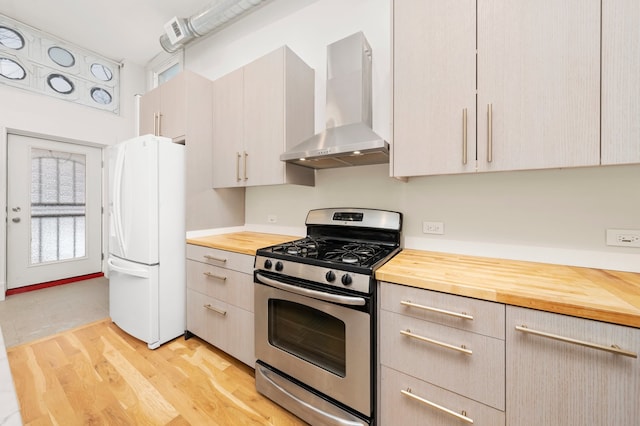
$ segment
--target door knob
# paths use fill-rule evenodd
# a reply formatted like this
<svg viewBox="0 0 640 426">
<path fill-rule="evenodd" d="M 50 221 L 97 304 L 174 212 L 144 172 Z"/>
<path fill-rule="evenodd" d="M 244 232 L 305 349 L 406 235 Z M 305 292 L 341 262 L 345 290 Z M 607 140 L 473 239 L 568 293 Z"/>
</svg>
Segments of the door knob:
<svg viewBox="0 0 640 426">
<path fill-rule="evenodd" d="M 16 218 L 12 218 L 12 222 L 17 223 L 19 223 L 21 219 L 18 217 L 14 217 Z"/>
</svg>

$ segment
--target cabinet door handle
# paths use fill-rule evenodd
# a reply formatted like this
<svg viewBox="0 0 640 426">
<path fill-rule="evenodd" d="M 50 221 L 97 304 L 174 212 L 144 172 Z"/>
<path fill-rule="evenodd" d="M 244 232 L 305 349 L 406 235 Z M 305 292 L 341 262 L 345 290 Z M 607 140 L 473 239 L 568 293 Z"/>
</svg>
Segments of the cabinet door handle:
<svg viewBox="0 0 640 426">
<path fill-rule="evenodd" d="M 228 262 L 226 258 L 221 258 L 209 255 L 205 255 L 203 256 L 206 260 L 211 261 L 216 261 L 224 263 Z"/>
<path fill-rule="evenodd" d="M 162 136 L 162 129 L 161 125 L 162 121 L 162 115 L 159 111 L 158 114 L 158 127 L 157 136 Z"/>
<path fill-rule="evenodd" d="M 463 134 L 463 144 L 462 148 L 463 160 L 462 162 L 464 166 L 465 165 L 467 164 L 468 148 L 468 144 L 467 133 L 468 129 L 467 120 L 467 108 L 463 108 L 463 129 L 462 127 Z"/>
<path fill-rule="evenodd" d="M 439 313 L 464 319 L 473 320 L 473 316 L 466 313 L 460 313 L 441 309 L 422 305 L 413 303 L 410 301 L 401 301 L 400 303 L 405 306 L 416 308 L 428 311 L 433 312 Z"/>
<path fill-rule="evenodd" d="M 491 163 L 492 161 L 492 108 L 492 104 L 488 104 L 487 109 L 487 162 Z"/>
<path fill-rule="evenodd" d="M 408 329 L 406 330 L 400 330 L 400 334 L 407 336 L 411 338 L 426 342 L 432 344 L 445 348 L 460 352 L 468 355 L 472 355 L 472 350 L 468 349 L 463 345 L 459 347 L 435 340 L 422 336 L 413 333 Z"/>
<path fill-rule="evenodd" d="M 206 305 L 202 306 L 207 309 L 217 313 L 223 316 L 226 316 L 226 311 L 219 309 L 215 307 L 210 304 L 206 304 Z"/>
<path fill-rule="evenodd" d="M 473 424 L 474 420 L 466 415 L 466 411 L 462 411 L 461 414 L 440 405 L 425 399 L 412 393 L 411 387 L 406 390 L 400 390 L 401 394 L 438 410 L 455 417 L 468 423 Z"/>
<path fill-rule="evenodd" d="M 153 127 L 153 133 L 156 137 L 157 136 L 159 135 L 158 130 L 158 120 L 159 120 L 157 112 L 154 112 L 153 119 L 154 120 Z"/>
<path fill-rule="evenodd" d="M 607 346 L 566 337 L 536 330 L 530 329 L 525 325 L 520 326 L 515 326 L 515 330 L 525 333 L 547 338 L 563 342 L 612 353 L 629 357 L 636 358 L 638 357 L 637 353 L 621 349 L 618 345 Z"/>
<path fill-rule="evenodd" d="M 224 281 L 226 281 L 227 277 L 225 276 L 217 275 L 210 272 L 204 272 L 203 274 L 208 278 L 213 278 L 218 279 Z"/>
<path fill-rule="evenodd" d="M 245 150 L 244 152 L 244 162 L 243 167 L 244 181 L 246 181 L 248 180 L 247 171 L 247 160 L 248 154 Z"/>
<path fill-rule="evenodd" d="M 239 182 L 241 181 L 240 174 L 240 161 L 241 155 L 238 151 L 236 154 L 237 155 L 236 160 L 236 178 L 237 182 Z"/>
</svg>

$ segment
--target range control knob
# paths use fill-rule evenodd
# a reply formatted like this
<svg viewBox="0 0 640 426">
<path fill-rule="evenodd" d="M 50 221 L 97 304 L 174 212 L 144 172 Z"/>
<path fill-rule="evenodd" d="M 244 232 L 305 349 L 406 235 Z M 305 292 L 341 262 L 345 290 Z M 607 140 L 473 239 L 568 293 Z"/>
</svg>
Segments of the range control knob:
<svg viewBox="0 0 640 426">
<path fill-rule="evenodd" d="M 328 271 L 325 276 L 325 277 L 328 282 L 332 282 L 335 281 L 336 277 L 335 273 L 332 271 Z"/>
<path fill-rule="evenodd" d="M 282 262 L 278 261 L 275 266 L 275 270 L 279 272 L 282 271 L 284 266 Z"/>
<path fill-rule="evenodd" d="M 347 286 L 351 285 L 353 281 L 351 276 L 348 274 L 344 274 L 341 279 L 342 284 L 346 285 Z"/>
<path fill-rule="evenodd" d="M 266 259 L 268 260 L 265 260 L 264 265 L 265 269 L 271 269 L 272 267 L 272 261 L 270 259 Z"/>
</svg>

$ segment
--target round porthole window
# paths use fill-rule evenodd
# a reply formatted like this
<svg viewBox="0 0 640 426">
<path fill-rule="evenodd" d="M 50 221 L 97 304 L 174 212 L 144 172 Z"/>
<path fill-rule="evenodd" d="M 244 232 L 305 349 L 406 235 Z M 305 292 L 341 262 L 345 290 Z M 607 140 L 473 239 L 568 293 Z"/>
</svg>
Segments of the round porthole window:
<svg viewBox="0 0 640 426">
<path fill-rule="evenodd" d="M 110 104 L 112 100 L 112 97 L 110 93 L 102 88 L 95 87 L 91 89 L 91 96 L 94 101 L 100 104 L 105 105 Z"/>
<path fill-rule="evenodd" d="M 20 33 L 12 29 L 8 28 L 4 26 L 0 26 L 0 44 L 8 48 L 16 50 L 22 49 L 24 47 L 25 43 L 24 39 Z"/>
<path fill-rule="evenodd" d="M 13 80 L 21 80 L 26 77 L 26 73 L 23 67 L 14 60 L 8 58 L 0 57 L 0 76 Z"/>
<path fill-rule="evenodd" d="M 112 71 L 106 66 L 102 64 L 97 63 L 93 63 L 90 68 L 92 74 L 97 78 L 103 81 L 110 81 L 113 76 Z"/>
<path fill-rule="evenodd" d="M 48 54 L 52 61 L 61 66 L 66 67 L 72 67 L 75 63 L 75 58 L 72 53 L 65 49 L 57 46 L 55 46 L 48 49 Z"/>
<path fill-rule="evenodd" d="M 72 82 L 66 77 L 60 74 L 50 74 L 47 78 L 47 82 L 50 87 L 55 91 L 61 94 L 71 94 L 74 90 L 74 86 Z"/>
</svg>

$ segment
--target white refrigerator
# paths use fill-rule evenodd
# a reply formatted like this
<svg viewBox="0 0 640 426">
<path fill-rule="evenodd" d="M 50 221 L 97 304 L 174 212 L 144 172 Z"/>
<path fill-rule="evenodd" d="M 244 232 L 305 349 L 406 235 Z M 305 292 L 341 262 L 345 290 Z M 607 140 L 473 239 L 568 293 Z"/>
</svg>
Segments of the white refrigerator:
<svg viewBox="0 0 640 426">
<path fill-rule="evenodd" d="M 111 320 L 127 333 L 145 342 L 151 350 L 184 333 L 186 320 L 185 221 L 185 146 L 174 143 L 168 138 L 145 135 L 108 147 L 109 167 L 109 251 L 108 263 L 109 275 L 109 307 Z"/>
</svg>

